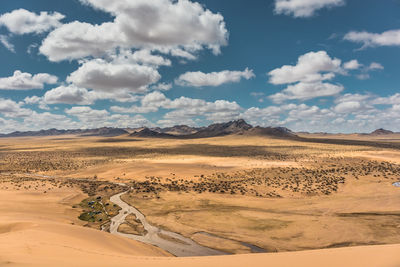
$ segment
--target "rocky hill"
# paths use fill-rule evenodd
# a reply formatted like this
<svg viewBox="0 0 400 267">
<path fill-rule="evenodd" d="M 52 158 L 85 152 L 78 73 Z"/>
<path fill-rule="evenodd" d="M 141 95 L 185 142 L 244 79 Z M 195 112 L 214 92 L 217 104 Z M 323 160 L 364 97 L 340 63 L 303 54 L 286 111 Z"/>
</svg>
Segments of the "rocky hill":
<svg viewBox="0 0 400 267">
<path fill-rule="evenodd" d="M 151 138 L 173 138 L 176 136 L 169 134 L 160 132 L 147 128 L 145 128 L 134 132 L 129 135 L 130 137 L 134 137 Z"/>
<path fill-rule="evenodd" d="M 193 134 L 204 128 L 205 127 L 201 128 L 192 127 L 185 125 L 176 125 L 176 126 L 164 128 L 154 128 L 150 129 L 161 133 L 165 133 L 173 135 L 186 135 Z"/>
<path fill-rule="evenodd" d="M 223 136 L 233 134 L 243 134 L 254 127 L 249 124 L 247 124 L 244 120 L 240 119 L 241 120 L 232 121 L 225 123 L 221 123 L 213 124 L 198 131 L 198 132 L 185 136 L 188 138 L 203 138 L 212 137 Z"/>
<path fill-rule="evenodd" d="M 370 135 L 383 135 L 394 134 L 394 132 L 392 131 L 381 128 L 379 129 L 378 129 L 370 133 Z"/>
<path fill-rule="evenodd" d="M 258 126 L 248 130 L 248 131 L 244 133 L 248 135 L 259 136 L 266 136 L 285 137 L 294 137 L 297 135 L 289 129 L 284 127 L 260 127 Z"/>
<path fill-rule="evenodd" d="M 129 133 L 125 130 L 120 128 L 114 128 L 105 127 L 101 128 L 95 129 L 90 130 L 86 133 L 81 134 L 84 136 L 98 136 L 109 137 L 113 137 L 127 134 Z"/>
</svg>

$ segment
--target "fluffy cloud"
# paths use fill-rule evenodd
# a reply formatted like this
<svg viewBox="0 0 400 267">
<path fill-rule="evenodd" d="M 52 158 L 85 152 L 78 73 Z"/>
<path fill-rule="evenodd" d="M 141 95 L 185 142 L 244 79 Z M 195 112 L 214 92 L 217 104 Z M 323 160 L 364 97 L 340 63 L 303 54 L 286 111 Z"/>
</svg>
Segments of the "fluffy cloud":
<svg viewBox="0 0 400 267">
<path fill-rule="evenodd" d="M 32 97 L 27 97 L 24 99 L 24 103 L 29 105 L 36 104 L 41 103 L 39 102 L 43 99 L 41 97 L 35 96 L 30 96 Z"/>
<path fill-rule="evenodd" d="M 335 100 L 336 106 L 333 106 L 332 109 L 335 112 L 342 115 L 345 114 L 347 115 L 352 114 L 359 114 L 357 115 L 364 114 L 375 113 L 379 112 L 374 106 L 372 101 L 375 97 L 370 94 L 354 94 L 348 93 L 343 95 L 336 98 Z"/>
<path fill-rule="evenodd" d="M 213 122 L 224 122 L 239 118 L 240 112 L 242 108 L 235 102 L 232 102 L 224 100 L 218 100 L 214 102 L 207 102 L 203 100 L 197 99 L 193 99 L 182 97 L 174 100 L 177 109 L 176 109 L 165 114 L 163 118 L 166 121 L 170 122 L 175 122 L 175 124 L 182 124 L 183 121 L 191 121 L 196 118 L 202 116 L 206 119 Z M 183 104 L 184 102 L 184 106 L 180 106 Z"/>
<path fill-rule="evenodd" d="M 162 125 L 181 124 L 188 121 L 192 126 L 193 122 L 192 119 L 203 115 L 207 119 L 216 122 L 230 120 L 238 117 L 242 108 L 237 103 L 224 100 L 217 100 L 214 102 L 210 102 L 200 99 L 194 99 L 186 97 L 182 97 L 174 99 L 173 100 L 168 98 L 162 93 L 158 91 L 147 94 L 141 101 L 141 106 L 134 106 L 127 108 L 116 106 L 111 107 L 111 110 L 115 112 L 128 113 L 142 113 L 155 112 L 160 108 L 172 110 L 165 114 L 163 118 L 159 123 L 164 124 Z"/>
<path fill-rule="evenodd" d="M 111 110 L 115 112 L 126 113 L 144 113 L 155 112 L 161 107 L 168 101 L 167 97 L 163 94 L 157 91 L 155 91 L 144 96 L 141 100 L 141 106 L 134 105 L 128 108 L 126 108 L 118 106 L 113 106 L 112 105 Z"/>
<path fill-rule="evenodd" d="M 168 0 L 155 0 L 151 1 L 143 0 L 129 1 L 81 0 L 81 2 L 111 14 L 115 17 L 113 21 L 96 25 L 75 21 L 61 26 L 49 34 L 40 47 L 40 52 L 45 55 L 52 61 L 58 61 L 66 59 L 76 59 L 88 56 L 97 56 L 107 52 L 111 49 L 118 47 L 129 48 L 144 48 L 157 49 L 164 52 L 175 53 L 179 51 L 185 52 L 191 55 L 195 52 L 208 47 L 215 53 L 219 53 L 220 47 L 227 44 L 228 35 L 223 17 L 206 9 L 200 4 L 185 0 L 176 1 Z"/>
<path fill-rule="evenodd" d="M 310 83 L 300 82 L 293 85 L 289 85 L 287 88 L 280 92 L 270 96 L 269 97 L 271 100 L 277 103 L 281 103 L 287 100 L 292 100 L 296 99 L 301 100 L 306 100 L 319 97 L 323 97 L 336 95 L 345 89 L 342 85 L 338 85 L 327 83 L 318 82 Z"/>
<path fill-rule="evenodd" d="M 284 126 L 296 131 L 300 131 L 319 132 L 323 131 L 328 132 L 345 132 L 349 133 L 356 132 L 369 132 L 382 127 L 396 131 L 400 130 L 398 123 L 400 123 L 400 104 L 393 104 L 399 101 L 400 97 L 395 95 L 386 97 L 377 101 L 375 95 L 348 94 L 338 97 L 335 101 L 336 104 L 329 108 L 323 108 L 316 106 L 309 106 L 305 104 L 285 104 L 277 106 L 269 106 L 265 108 L 250 108 L 241 113 L 240 117 L 245 119 L 250 123 L 254 125 L 269 126 Z M 387 108 L 379 109 L 374 106 L 378 102 L 386 102 Z M 392 103 L 387 103 L 388 99 Z"/>
<path fill-rule="evenodd" d="M 20 90 L 39 89 L 43 89 L 44 84 L 53 84 L 57 83 L 58 77 L 45 73 L 41 73 L 34 75 L 28 73 L 24 73 L 18 70 L 14 72 L 13 76 L 0 78 L 0 89 L 7 90 Z"/>
<path fill-rule="evenodd" d="M 40 53 L 46 55 L 50 61 L 59 61 L 69 59 L 69 60 L 82 58 L 88 56 L 98 56 L 102 55 L 106 52 L 111 50 L 111 48 L 118 46 L 120 38 L 120 32 L 116 30 L 113 23 L 104 23 L 100 25 L 92 25 L 92 24 L 74 21 L 58 28 L 51 32 L 43 41 L 39 49 Z"/>
<path fill-rule="evenodd" d="M 386 46 L 400 46 L 400 30 L 390 30 L 382 33 L 370 33 L 365 31 L 359 32 L 354 31 L 347 33 L 344 37 L 344 39 L 350 41 L 363 44 L 363 48 L 369 47 Z"/>
<path fill-rule="evenodd" d="M 61 103 L 70 104 L 75 104 L 88 105 L 93 103 L 94 97 L 89 94 L 88 90 L 84 88 L 80 88 L 73 85 L 67 86 L 60 86 L 49 91 L 47 91 L 43 97 L 44 102 L 47 104 L 57 104 Z"/>
<path fill-rule="evenodd" d="M 336 98 L 334 102 L 337 103 L 339 103 L 353 101 L 361 102 L 369 100 L 373 97 L 371 94 L 354 94 L 349 93 L 342 95 Z"/>
<path fill-rule="evenodd" d="M 396 94 L 390 96 L 384 97 L 380 97 L 376 98 L 373 100 L 372 101 L 373 104 L 386 105 L 399 105 L 400 103 L 400 93 L 396 93 Z"/>
<path fill-rule="evenodd" d="M 178 85 L 185 86 L 199 87 L 206 86 L 218 86 L 227 83 L 235 83 L 240 82 L 241 79 L 245 79 L 248 80 L 255 77 L 253 71 L 247 68 L 243 71 L 227 71 L 227 70 L 219 72 L 205 73 L 199 71 L 197 72 L 188 72 L 183 74 L 175 81 Z"/>
<path fill-rule="evenodd" d="M 157 70 L 151 67 L 134 64 L 120 64 L 111 62 L 111 63 L 101 59 L 95 59 L 83 63 L 79 68 L 79 69 L 72 73 L 67 77 L 67 81 L 76 85 L 79 87 L 88 88 L 98 91 L 107 92 L 112 92 L 118 90 L 127 90 L 133 92 L 145 92 L 151 84 L 156 83 L 161 77 Z"/>
<path fill-rule="evenodd" d="M 316 52 L 309 52 L 299 57 L 296 65 L 285 65 L 279 68 L 273 70 L 268 73 L 269 77 L 270 77 L 269 82 L 276 85 L 283 84 L 289 84 L 285 89 L 280 92 L 268 97 L 277 103 L 281 103 L 287 100 L 305 100 L 320 97 L 330 96 L 338 94 L 344 89 L 342 85 L 333 84 L 325 82 L 327 80 L 333 79 L 337 73 L 341 74 L 345 73 L 341 65 L 341 60 L 336 58 L 332 58 L 324 51 L 320 51 Z M 359 63 L 352 61 L 345 64 L 348 67 L 355 67 L 353 63 Z"/>
<path fill-rule="evenodd" d="M 372 70 L 382 70 L 384 69 L 383 65 L 380 65 L 382 64 L 376 62 L 372 62 L 367 68 L 367 70 L 371 71 Z"/>
<path fill-rule="evenodd" d="M 87 128 L 110 127 L 135 127 L 148 126 L 152 125 L 147 119 L 140 115 L 137 115 L 132 117 L 127 115 L 117 114 L 111 114 L 106 110 L 99 110 L 93 109 L 87 106 L 80 106 L 64 110 L 67 114 L 78 118 L 79 122 L 76 123 L 81 128 Z"/>
<path fill-rule="evenodd" d="M 153 88 L 151 89 L 156 90 L 167 91 L 171 89 L 172 88 L 172 84 L 170 83 L 160 83 L 151 87 Z"/>
<path fill-rule="evenodd" d="M 274 125 L 274 126 L 279 125 L 281 125 L 280 118 L 284 111 L 283 106 L 269 106 L 265 108 L 252 107 L 246 110 L 245 112 L 241 113 L 240 117 L 251 123 L 255 125 L 269 126 Z"/>
<path fill-rule="evenodd" d="M 158 107 L 152 106 L 132 106 L 127 108 L 118 106 L 113 106 L 110 108 L 113 112 L 122 113 L 131 113 L 135 114 L 146 113 L 154 112 L 158 111 Z"/>
<path fill-rule="evenodd" d="M 50 90 L 46 92 L 42 98 L 35 97 L 36 104 L 37 103 L 45 105 L 50 104 L 60 104 L 83 105 L 89 105 L 93 104 L 96 100 L 107 99 L 114 100 L 118 102 L 136 102 L 141 98 L 137 95 L 133 95 L 129 92 L 124 90 L 115 92 L 101 92 L 90 90 L 88 90 L 85 88 L 78 87 L 72 84 L 67 85 L 63 85 Z"/>
<path fill-rule="evenodd" d="M 28 131 L 46 129 L 54 128 L 63 129 L 70 129 L 79 128 L 78 123 L 73 121 L 69 118 L 64 115 L 57 114 L 53 114 L 48 112 L 40 113 L 31 110 L 29 116 L 25 116 L 21 118 L 5 119 L 0 117 L 0 132 L 7 133 L 17 131 Z"/>
<path fill-rule="evenodd" d="M 108 117 L 109 113 L 107 110 L 99 110 L 93 109 L 88 106 L 76 106 L 78 107 L 73 107 L 69 109 L 66 109 L 65 112 L 66 114 L 78 117 L 81 122 L 87 123 L 91 123 L 104 120 Z"/>
<path fill-rule="evenodd" d="M 21 107 L 21 103 L 17 103 L 14 101 L 10 99 L 6 99 L 0 98 L 0 114 L 1 114 L 7 117 L 26 117 L 31 115 L 33 111 Z"/>
<path fill-rule="evenodd" d="M 315 15 L 316 11 L 325 8 L 330 8 L 344 5 L 346 0 L 275 0 L 275 12 L 278 14 L 292 15 L 294 17 L 299 18 L 311 17 Z"/>
<path fill-rule="evenodd" d="M 315 82 L 332 79 L 335 75 L 335 72 L 340 72 L 341 60 L 336 58 L 332 58 L 324 51 L 320 51 L 316 52 L 310 52 L 303 55 L 299 57 L 296 65 L 285 65 L 280 68 L 274 69 L 267 74 L 270 76 L 269 82 L 273 84 L 286 84 L 298 82 Z"/>
<path fill-rule="evenodd" d="M 2 25 L 6 27 L 12 33 L 21 35 L 22 34 L 34 33 L 38 34 L 41 33 L 46 32 L 54 28 L 61 26 L 60 19 L 61 21 L 66 16 L 57 12 L 50 13 L 41 11 L 39 15 L 24 9 L 18 9 L 8 13 L 6 13 L 0 16 L 0 26 Z"/>
<path fill-rule="evenodd" d="M 349 61 L 344 63 L 343 65 L 344 69 L 349 70 L 354 70 L 358 69 L 363 65 L 361 64 L 356 60 L 351 60 Z"/>
<path fill-rule="evenodd" d="M 141 99 L 142 106 L 144 106 L 151 107 L 149 106 L 160 107 L 166 105 L 167 101 L 168 103 L 169 101 L 166 96 L 162 93 L 157 91 L 155 91 L 144 96 L 142 100 Z"/>
<path fill-rule="evenodd" d="M 361 106 L 360 102 L 356 101 L 348 101 L 340 103 L 339 104 L 335 106 L 334 110 L 339 113 L 350 113 L 355 111 L 360 110 Z"/>
<path fill-rule="evenodd" d="M 134 62 L 152 66 L 169 66 L 171 65 L 171 61 L 161 56 L 151 54 L 151 51 L 145 49 L 134 52 L 135 53 L 131 54 L 128 52 L 124 52 L 126 53 L 121 55 L 126 58 L 125 59 L 125 60 L 129 60 L 130 59 Z"/>
<path fill-rule="evenodd" d="M 316 128 L 320 130 L 331 125 L 332 120 L 336 117 L 334 113 L 328 109 L 322 109 L 316 106 L 309 106 L 305 104 L 285 104 L 287 105 L 269 106 L 265 108 L 257 108 L 253 107 L 240 114 L 240 117 L 245 119 L 253 125 L 270 126 L 284 126 L 296 131 L 301 130 L 311 130 Z"/>
</svg>

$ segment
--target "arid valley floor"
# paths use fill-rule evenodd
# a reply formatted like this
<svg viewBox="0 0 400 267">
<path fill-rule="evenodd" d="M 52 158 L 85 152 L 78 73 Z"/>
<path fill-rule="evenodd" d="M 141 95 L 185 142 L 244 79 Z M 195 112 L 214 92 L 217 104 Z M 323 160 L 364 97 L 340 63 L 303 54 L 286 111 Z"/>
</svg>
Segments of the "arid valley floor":
<svg viewBox="0 0 400 267">
<path fill-rule="evenodd" d="M 44 266 L 60 265 L 60 257 L 66 265 L 122 266 L 136 263 L 143 266 L 264 266 L 269 263 L 273 266 L 345 266 L 400 266 L 400 187 L 395 186 L 400 180 L 400 135 L 386 136 L 339 135 L 325 136 L 306 134 L 297 139 L 282 139 L 270 137 L 233 135 L 221 137 L 190 139 L 115 137 L 86 137 L 70 135 L 37 137 L 0 138 L 0 264 L 22 265 L 29 263 Z M 121 207 L 110 201 L 110 197 L 126 191 L 121 200 L 138 210 L 152 226 L 177 234 L 201 246 L 226 255 L 198 257 L 176 257 L 161 248 L 109 233 L 113 223 L 112 218 L 120 212 Z M 147 231 L 137 216 L 125 212 L 126 220 L 118 226 L 118 232 L 145 237 Z M 186 241 L 158 232 L 157 238 L 183 245 Z"/>
</svg>

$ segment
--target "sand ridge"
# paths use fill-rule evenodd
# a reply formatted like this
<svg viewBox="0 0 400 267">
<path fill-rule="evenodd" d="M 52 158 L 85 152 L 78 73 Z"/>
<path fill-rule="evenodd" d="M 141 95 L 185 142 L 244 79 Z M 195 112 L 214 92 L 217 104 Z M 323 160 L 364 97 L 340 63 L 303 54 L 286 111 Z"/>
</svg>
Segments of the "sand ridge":
<svg viewBox="0 0 400 267">
<path fill-rule="evenodd" d="M 397 267 L 400 263 L 399 251 L 400 245 L 388 245 L 345 248 L 319 250 L 296 252 L 277 253 L 269 254 L 246 254 L 240 255 L 218 256 L 183 258 L 165 258 L 101 253 L 103 254 L 96 254 L 81 250 L 74 250 L 67 247 L 55 248 L 51 246 L 43 245 L 33 250 L 34 254 L 29 254 L 24 256 L 15 254 L 9 254 L 5 257 L 0 257 L 0 264 L 7 264 L 7 266 L 116 266 L 171 267 L 191 266 L 196 267 L 211 266 L 225 267 L 262 266 L 289 267 L 293 266 L 304 267 L 317 267 L 321 266 L 332 267 L 344 266 L 361 267 Z"/>
<path fill-rule="evenodd" d="M 60 263 L 71 260 L 79 264 L 79 257 L 95 260 L 99 257 L 109 257 L 117 259 L 122 257 L 141 256 L 168 256 L 170 255 L 157 248 L 89 228 L 80 226 L 81 222 L 77 218 L 79 211 L 72 210 L 70 206 L 65 204 L 67 200 L 79 198 L 82 193 L 75 189 L 63 188 L 45 194 L 26 190 L 0 190 L 0 262 L 18 262 L 22 264 L 34 264 L 35 259 L 41 259 L 44 265 L 46 261 Z M 46 188 L 51 187 L 47 184 Z"/>
</svg>

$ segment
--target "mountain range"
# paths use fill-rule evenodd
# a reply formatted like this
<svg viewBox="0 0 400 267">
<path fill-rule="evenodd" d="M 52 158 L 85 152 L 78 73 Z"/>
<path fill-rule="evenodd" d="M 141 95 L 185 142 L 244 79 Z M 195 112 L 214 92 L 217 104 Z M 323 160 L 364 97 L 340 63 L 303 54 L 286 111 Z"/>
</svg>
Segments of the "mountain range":
<svg viewBox="0 0 400 267">
<path fill-rule="evenodd" d="M 290 130 L 283 127 L 254 127 L 246 122 L 242 119 L 237 120 L 224 123 L 220 123 L 212 124 L 207 127 L 195 128 L 181 125 L 163 129 L 157 128 L 144 128 L 131 133 L 130 136 L 135 137 L 151 137 L 174 138 L 186 139 L 205 138 L 232 135 L 246 135 L 253 136 L 262 135 L 280 137 L 293 137 L 297 135 Z"/>
<path fill-rule="evenodd" d="M 17 131 L 7 134 L 0 134 L 0 137 L 19 137 L 42 136 L 46 136 L 69 135 L 93 136 L 114 137 L 130 133 L 123 129 L 119 128 L 101 127 L 103 128 L 91 129 L 80 129 L 64 130 L 52 129 L 36 131 L 28 131 L 20 132 L 22 131 Z"/>
<path fill-rule="evenodd" d="M 0 134 L 0 137 L 18 137 L 41 136 L 73 135 L 88 136 L 93 136 L 114 137 L 129 134 L 130 137 L 149 138 L 175 138 L 184 139 L 205 138 L 232 135 L 263 136 L 269 136 L 281 138 L 293 138 L 298 136 L 289 129 L 284 127 L 262 127 L 258 126 L 254 127 L 242 119 L 241 119 L 223 123 L 218 123 L 212 124 L 206 127 L 192 127 L 185 125 L 179 125 L 171 127 L 161 128 L 160 127 L 150 128 L 145 127 L 133 129 L 128 129 L 105 127 L 93 129 L 80 129 L 64 130 L 52 129 L 36 131 L 24 131 L 26 132 L 17 131 L 7 134 Z M 394 134 L 394 132 L 383 129 L 378 129 L 367 135 L 385 135 Z"/>
</svg>

